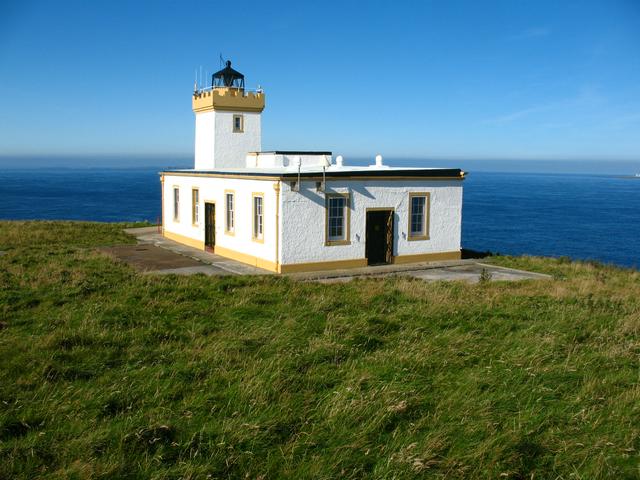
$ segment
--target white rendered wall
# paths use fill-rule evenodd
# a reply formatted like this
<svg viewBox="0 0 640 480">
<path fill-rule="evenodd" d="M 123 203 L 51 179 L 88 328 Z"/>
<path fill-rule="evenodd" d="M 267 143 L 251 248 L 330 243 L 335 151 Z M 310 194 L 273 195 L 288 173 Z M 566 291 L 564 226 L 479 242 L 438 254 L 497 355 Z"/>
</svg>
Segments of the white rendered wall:
<svg viewBox="0 0 640 480">
<path fill-rule="evenodd" d="M 195 161 L 194 168 L 197 170 L 209 170 L 214 168 L 214 164 L 215 118 L 215 111 L 207 111 L 205 112 L 196 113 L 195 118 Z"/>
<path fill-rule="evenodd" d="M 351 193 L 350 245 L 325 246 L 326 215 L 324 194 L 316 191 L 315 181 L 302 183 L 300 192 L 292 192 L 288 182 L 281 182 L 278 232 L 281 239 L 276 243 L 276 195 L 274 187 L 278 182 L 271 180 L 247 180 L 165 174 L 164 187 L 163 222 L 166 231 L 204 242 L 204 201 L 216 203 L 216 245 L 274 263 L 288 264 L 361 259 L 365 259 L 366 225 L 366 208 L 394 208 L 394 256 L 460 251 L 461 244 L 462 181 L 394 180 L 361 181 L 349 180 L 327 182 L 328 192 Z M 429 240 L 407 240 L 409 200 L 409 192 L 430 192 Z M 264 243 L 252 241 L 252 196 L 254 192 L 264 192 Z M 224 194 L 226 190 L 234 190 L 236 207 L 235 220 L 235 235 L 229 235 L 224 232 L 226 210 Z M 191 188 L 200 188 L 200 223 L 194 227 L 191 222 Z M 173 221 L 173 186 L 180 187 L 180 218 L 178 222 Z M 276 256 L 276 244 L 280 247 Z"/>
<path fill-rule="evenodd" d="M 230 168 L 245 168 L 247 153 L 261 150 L 261 114 L 256 112 L 244 112 L 222 111 L 209 111 L 196 113 L 195 152 L 195 162 L 194 169 L 199 170 L 206 170 Z M 233 115 L 243 115 L 243 132 L 233 132 Z"/>
<path fill-rule="evenodd" d="M 360 259 L 365 259 L 366 223 L 366 208 L 389 208 L 394 210 L 394 256 L 460 251 L 461 244 L 462 181 L 435 180 L 382 180 L 360 181 L 353 180 L 335 181 L 327 181 L 327 193 L 351 193 L 350 234 L 350 245 L 339 245 L 325 246 L 326 215 L 325 210 L 325 194 L 316 191 L 315 182 L 302 182 L 300 192 L 292 192 L 288 182 L 282 182 L 282 215 L 281 264 L 288 264 Z M 430 192 L 430 219 L 428 240 L 408 240 L 409 192 Z"/>
<path fill-rule="evenodd" d="M 298 164 L 302 167 L 322 167 L 331 165 L 332 161 L 332 155 L 293 154 L 287 154 L 267 152 L 262 153 L 246 155 L 246 167 L 251 168 L 262 168 L 285 167 L 297 168 Z"/>
<path fill-rule="evenodd" d="M 214 202 L 216 206 L 215 239 L 216 245 L 241 253 L 276 263 L 276 193 L 273 186 L 275 182 L 271 180 L 251 180 L 190 176 L 173 176 L 165 173 L 164 182 L 163 213 L 163 224 L 165 231 L 188 237 L 192 239 L 204 242 L 204 202 Z M 264 192 L 263 209 L 263 243 L 252 241 L 252 193 Z M 233 190 L 235 194 L 235 231 L 233 236 L 225 232 L 226 207 L 225 202 L 225 190 Z M 192 225 L 192 188 L 199 188 L 200 212 L 198 225 Z M 180 190 L 179 221 L 173 219 L 173 186 L 178 186 Z"/>
</svg>

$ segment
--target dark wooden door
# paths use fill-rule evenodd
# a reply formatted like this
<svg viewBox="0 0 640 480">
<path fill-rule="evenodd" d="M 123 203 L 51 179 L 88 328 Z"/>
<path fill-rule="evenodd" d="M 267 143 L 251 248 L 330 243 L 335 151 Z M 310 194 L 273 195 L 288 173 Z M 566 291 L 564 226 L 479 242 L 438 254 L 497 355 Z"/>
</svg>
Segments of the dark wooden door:
<svg viewBox="0 0 640 480">
<path fill-rule="evenodd" d="M 391 263 L 393 258 L 393 228 L 394 226 L 392 210 L 376 210 L 374 211 L 368 211 L 366 215 L 366 245 L 365 247 L 367 260 L 369 265 L 384 264 Z"/>
<path fill-rule="evenodd" d="M 211 203 L 205 203 L 205 249 L 209 250 L 213 250 L 215 243 L 215 204 Z"/>
</svg>

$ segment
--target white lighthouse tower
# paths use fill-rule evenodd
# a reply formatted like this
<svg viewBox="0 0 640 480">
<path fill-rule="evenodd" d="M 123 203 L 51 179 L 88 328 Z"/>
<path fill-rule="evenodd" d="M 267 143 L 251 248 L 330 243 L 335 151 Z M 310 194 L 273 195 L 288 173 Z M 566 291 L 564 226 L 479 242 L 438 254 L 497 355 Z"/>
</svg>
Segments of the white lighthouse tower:
<svg viewBox="0 0 640 480">
<path fill-rule="evenodd" d="M 245 160 L 248 152 L 259 152 L 261 148 L 261 113 L 265 106 L 265 97 L 263 92 L 245 92 L 244 83 L 244 75 L 231 68 L 231 62 L 227 60 L 225 68 L 212 75 L 211 87 L 194 92 L 192 104 L 195 115 L 195 170 L 207 170 L 245 167 Z"/>
</svg>

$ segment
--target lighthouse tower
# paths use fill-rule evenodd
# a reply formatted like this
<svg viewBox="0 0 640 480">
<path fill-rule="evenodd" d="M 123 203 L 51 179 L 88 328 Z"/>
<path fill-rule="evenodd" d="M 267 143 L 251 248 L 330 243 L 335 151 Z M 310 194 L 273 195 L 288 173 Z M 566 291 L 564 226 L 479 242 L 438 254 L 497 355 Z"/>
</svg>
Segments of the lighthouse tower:
<svg viewBox="0 0 640 480">
<path fill-rule="evenodd" d="M 205 170 L 239 168 L 245 167 L 247 153 L 261 151 L 261 113 L 265 106 L 265 97 L 263 92 L 246 92 L 244 86 L 244 75 L 231 68 L 231 62 L 227 60 L 225 68 L 212 75 L 211 87 L 194 91 L 192 105 L 195 116 L 195 170 Z"/>
</svg>

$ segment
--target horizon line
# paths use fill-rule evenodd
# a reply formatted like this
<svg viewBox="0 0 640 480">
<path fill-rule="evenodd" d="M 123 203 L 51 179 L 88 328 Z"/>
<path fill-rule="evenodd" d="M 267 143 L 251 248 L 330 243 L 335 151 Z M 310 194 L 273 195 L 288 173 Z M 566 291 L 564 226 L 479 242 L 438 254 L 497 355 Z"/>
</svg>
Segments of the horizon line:
<svg viewBox="0 0 640 480">
<path fill-rule="evenodd" d="M 578 161 L 595 162 L 605 162 L 609 161 L 624 162 L 640 162 L 640 156 L 601 155 L 593 156 L 573 156 L 561 155 L 555 156 L 551 155 L 537 156 L 515 155 L 511 156 L 495 155 L 497 156 L 482 155 L 398 155 L 386 154 L 384 158 L 394 161 L 402 160 L 449 161 L 561 161 L 574 162 Z M 116 159 L 133 158 L 150 159 L 154 158 L 163 159 L 170 158 L 184 160 L 193 160 L 193 153 L 126 153 L 122 152 L 116 153 L 0 153 L 0 161 L 29 158 L 36 159 L 42 159 L 46 158 L 76 160 L 83 159 Z M 351 155 L 341 153 L 345 160 L 351 159 L 359 161 L 373 159 L 376 155 Z"/>
</svg>

